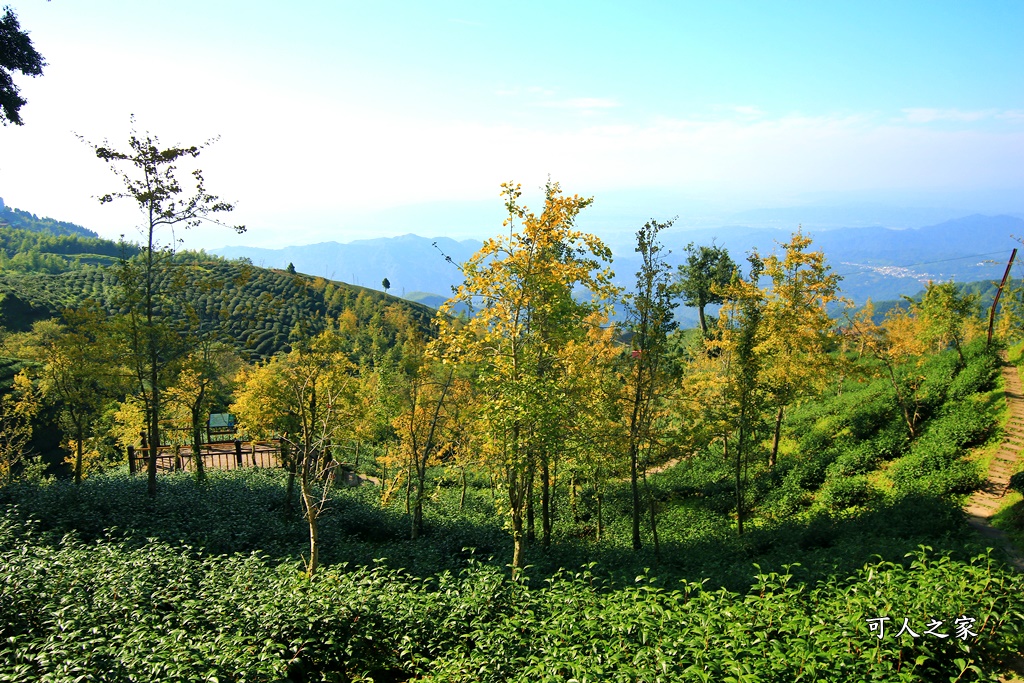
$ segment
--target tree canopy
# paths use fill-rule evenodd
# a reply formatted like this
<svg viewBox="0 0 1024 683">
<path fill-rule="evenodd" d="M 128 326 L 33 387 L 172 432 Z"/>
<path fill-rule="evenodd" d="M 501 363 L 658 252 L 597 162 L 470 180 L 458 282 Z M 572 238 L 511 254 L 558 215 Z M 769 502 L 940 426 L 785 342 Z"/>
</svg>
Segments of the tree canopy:
<svg viewBox="0 0 1024 683">
<path fill-rule="evenodd" d="M 9 7 L 5 7 L 0 22 L 0 123 L 6 126 L 8 122 L 18 125 L 23 125 L 19 109 L 28 102 L 20 94 L 20 90 L 15 84 L 11 74 L 15 71 L 33 77 L 42 75 L 42 69 L 46 64 L 42 56 L 33 46 L 27 31 L 22 30 L 15 14 Z"/>
</svg>

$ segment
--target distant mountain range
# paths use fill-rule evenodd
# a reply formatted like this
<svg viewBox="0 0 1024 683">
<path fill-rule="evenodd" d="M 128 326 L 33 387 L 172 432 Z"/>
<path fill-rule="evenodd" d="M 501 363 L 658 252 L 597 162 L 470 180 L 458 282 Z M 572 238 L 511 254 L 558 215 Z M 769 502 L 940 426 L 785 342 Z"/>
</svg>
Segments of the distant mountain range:
<svg viewBox="0 0 1024 683">
<path fill-rule="evenodd" d="M 1011 235 L 1024 236 L 1024 219 L 1013 216 L 972 215 L 914 229 L 863 227 L 808 231 L 814 242 L 811 248 L 823 250 L 834 271 L 843 275 L 843 293 L 860 305 L 868 298 L 884 301 L 919 292 L 928 280 L 965 282 L 1000 278 L 1012 248 L 1020 245 Z M 436 307 L 462 279 L 456 264 L 466 261 L 481 245 L 480 241 L 421 237 L 410 234 L 398 237 L 360 240 L 344 244 L 333 242 L 273 249 L 227 247 L 213 252 L 229 258 L 249 257 L 255 265 L 283 268 L 292 262 L 298 271 L 378 289 L 386 276 L 392 286 L 391 292 Z M 666 247 L 672 251 L 667 260 L 675 266 L 683 260 L 687 243 L 725 245 L 737 263 L 753 248 L 765 254 L 789 239 L 792 230 L 726 226 L 722 227 L 666 231 L 661 234 Z M 641 263 L 634 253 L 616 254 L 613 266 L 618 284 L 629 288 Z M 693 311 L 680 311 L 678 316 L 685 325 L 694 318 Z"/>
<path fill-rule="evenodd" d="M 229 258 L 247 257 L 258 266 L 284 269 L 290 262 L 299 272 L 381 290 L 384 277 L 390 281 L 392 294 L 404 296 L 416 292 L 447 297 L 453 284 L 461 283 L 461 273 L 457 265 L 467 261 L 483 244 L 478 240 L 457 241 L 447 238 L 428 238 L 408 234 L 399 237 L 358 240 L 348 243 L 329 242 L 278 249 L 268 249 L 236 246 L 213 250 L 215 254 Z"/>
</svg>

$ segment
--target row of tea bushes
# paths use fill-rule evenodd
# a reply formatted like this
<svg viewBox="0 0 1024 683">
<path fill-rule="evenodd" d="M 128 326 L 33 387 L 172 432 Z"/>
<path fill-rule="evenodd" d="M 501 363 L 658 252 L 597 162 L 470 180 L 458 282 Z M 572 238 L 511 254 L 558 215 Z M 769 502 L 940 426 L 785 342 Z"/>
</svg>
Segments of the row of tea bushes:
<svg viewBox="0 0 1024 683">
<path fill-rule="evenodd" d="M 384 567 L 329 566 L 309 582 L 295 564 L 272 565 L 259 555 L 212 556 L 156 541 L 136 547 L 109 538 L 86 543 L 71 535 L 60 538 L 43 533 L 9 508 L 0 525 L 0 681 L 345 681 L 349 680 L 512 681 L 917 681 L 990 680 L 1024 644 L 1024 579 L 983 556 L 962 563 L 923 548 L 901 564 L 876 561 L 847 578 L 832 578 L 812 586 L 792 583 L 789 574 L 759 573 L 750 592 L 710 591 L 693 582 L 663 587 L 643 576 L 628 585 L 609 585 L 587 572 L 558 574 L 537 585 L 509 579 L 501 569 L 473 563 L 459 574 L 446 572 L 424 580 Z M 968 616 L 973 637 L 958 638 L 953 621 Z M 944 622 L 933 629 L 950 637 L 924 634 L 931 621 Z M 904 622 L 919 636 L 895 635 Z M 884 634 L 870 628 L 886 617 Z"/>
</svg>

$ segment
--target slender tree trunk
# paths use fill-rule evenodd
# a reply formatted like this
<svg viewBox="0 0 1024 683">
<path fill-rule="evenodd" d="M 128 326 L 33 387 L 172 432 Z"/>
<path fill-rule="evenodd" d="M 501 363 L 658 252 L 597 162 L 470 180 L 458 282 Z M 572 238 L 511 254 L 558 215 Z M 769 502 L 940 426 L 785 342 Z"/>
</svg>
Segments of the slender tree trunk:
<svg viewBox="0 0 1024 683">
<path fill-rule="evenodd" d="M 157 379 L 156 359 L 152 359 L 152 370 L 150 378 L 153 385 L 151 392 L 152 399 L 150 403 L 152 407 L 149 440 L 149 452 L 147 488 L 147 494 L 151 497 L 155 497 L 156 491 L 157 457 L 159 453 L 160 437 L 159 417 L 160 403 L 160 390 L 155 386 Z"/>
<path fill-rule="evenodd" d="M 707 332 L 708 332 L 705 315 L 705 304 L 701 303 L 698 307 L 699 325 L 701 330 L 702 336 L 707 336 Z"/>
<path fill-rule="evenodd" d="M 405 511 L 406 515 L 411 515 L 411 496 L 412 478 L 411 463 L 407 470 L 407 477 L 405 495 Z"/>
<path fill-rule="evenodd" d="M 736 502 L 738 529 L 738 535 L 743 535 L 743 496 L 742 465 L 744 450 L 745 423 L 744 408 L 741 407 L 740 420 L 736 450 L 735 488 L 736 490 Z"/>
<path fill-rule="evenodd" d="M 513 573 L 513 578 L 516 578 L 524 565 L 523 538 L 523 526 L 522 511 L 513 506 L 512 513 L 513 535 L 514 548 L 512 561 Z"/>
<path fill-rule="evenodd" d="M 768 467 L 773 469 L 777 461 L 777 456 L 780 438 L 781 427 L 783 420 L 784 410 L 784 406 L 780 405 L 777 413 L 773 438 L 772 447 L 768 462 Z"/>
<path fill-rule="evenodd" d="M 467 483 L 466 468 L 462 466 L 461 471 L 461 488 L 460 503 L 459 508 L 460 512 L 464 510 L 466 494 L 467 492 Z"/>
<path fill-rule="evenodd" d="M 202 399 L 202 394 L 200 394 L 199 404 L 193 406 L 192 415 L 192 452 L 196 473 L 197 482 L 201 484 L 206 481 L 206 477 L 204 463 L 202 455 L 202 429 L 200 425 L 200 420 L 201 414 L 200 407 Z"/>
<path fill-rule="evenodd" d="M 660 543 L 657 529 L 656 510 L 656 502 L 648 489 L 649 510 L 650 518 L 650 526 L 652 534 L 655 556 L 659 562 L 661 558 L 660 553 Z"/>
<path fill-rule="evenodd" d="M 417 465 L 417 477 L 415 501 L 413 508 L 411 535 L 411 540 L 416 540 L 422 532 L 423 528 L 423 511 L 424 479 L 423 474 Z"/>
<path fill-rule="evenodd" d="M 578 514 L 577 497 L 575 472 L 570 477 L 570 508 L 572 515 L 574 525 L 579 524 L 580 519 Z"/>
<path fill-rule="evenodd" d="M 596 542 L 601 542 L 603 535 L 603 496 L 598 488 L 595 492 L 597 515 Z"/>
<path fill-rule="evenodd" d="M 630 439 L 635 442 L 630 444 L 630 476 L 632 499 L 632 547 L 635 552 L 642 548 L 642 544 L 640 534 L 640 499 L 638 481 L 638 449 L 634 439 Z"/>
<path fill-rule="evenodd" d="M 550 475 L 548 458 L 546 456 L 542 459 L 541 468 L 542 488 L 541 492 L 542 514 L 542 546 L 546 548 L 550 546 L 552 522 L 551 517 L 551 496 Z"/>
<path fill-rule="evenodd" d="M 282 462 L 287 467 L 288 473 L 285 506 L 286 514 L 290 514 L 293 508 L 295 481 L 297 472 L 297 463 L 290 458 L 288 442 L 281 440 L 281 456 Z"/>
<path fill-rule="evenodd" d="M 318 509 L 317 504 L 309 487 L 308 476 L 303 475 L 301 482 L 301 492 L 306 513 L 306 517 L 309 529 L 310 547 L 310 557 L 307 567 L 307 577 L 312 578 L 318 567 L 318 553 L 319 549 L 318 534 Z"/>
<path fill-rule="evenodd" d="M 916 418 L 916 412 L 913 416 L 909 409 L 908 402 L 901 391 L 893 369 L 891 363 L 885 363 L 897 400 L 903 414 L 906 426 L 907 425 L 911 441 L 916 438 L 915 428 Z"/>
<path fill-rule="evenodd" d="M 75 420 L 76 442 L 76 455 L 74 477 L 75 485 L 80 484 L 83 478 L 83 452 L 84 428 L 81 420 Z"/>
<path fill-rule="evenodd" d="M 527 519 L 526 540 L 532 544 L 535 540 L 535 526 L 534 503 L 533 487 L 534 481 L 534 466 L 530 464 L 528 472 L 528 482 L 526 488 L 526 515 Z"/>
</svg>

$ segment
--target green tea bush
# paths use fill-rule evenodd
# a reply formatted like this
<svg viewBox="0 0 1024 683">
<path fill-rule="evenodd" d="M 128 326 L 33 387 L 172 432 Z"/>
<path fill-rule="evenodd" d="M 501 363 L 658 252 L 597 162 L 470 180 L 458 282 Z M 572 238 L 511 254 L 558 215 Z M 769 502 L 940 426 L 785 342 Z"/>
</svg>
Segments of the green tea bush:
<svg viewBox="0 0 1024 683">
<path fill-rule="evenodd" d="M 445 572 L 423 580 L 381 566 L 328 566 L 311 582 L 294 563 L 271 565 L 261 555 L 212 556 L 154 541 L 137 548 L 109 538 L 86 543 L 71 536 L 49 537 L 8 509 L 0 527 L 0 681 L 289 681 L 409 680 L 465 682 L 598 680 L 671 681 L 772 680 L 942 681 L 995 676 L 1008 656 L 1023 649 L 1024 579 L 982 555 L 965 562 L 923 548 L 899 563 L 872 561 L 856 572 L 810 585 L 795 581 L 793 573 L 757 572 L 750 591 L 705 590 L 698 581 L 661 586 L 654 577 L 641 573 L 634 581 L 613 583 L 592 574 L 593 567 L 554 575 L 535 585 L 525 576 L 514 582 L 499 568 L 472 563 L 459 573 Z M 949 638 L 894 636 L 904 617 L 920 635 L 929 620 L 941 620 Z M 975 636 L 955 637 L 953 619 L 970 616 Z M 889 618 L 883 638 L 869 628 L 869 619 Z"/>
<path fill-rule="evenodd" d="M 853 507 L 866 505 L 874 499 L 876 495 L 875 491 L 865 476 L 844 475 L 837 478 L 827 480 L 818 493 L 819 500 L 829 510 L 838 511 Z"/>
<path fill-rule="evenodd" d="M 1024 471 L 1013 474 L 1010 478 L 1008 484 L 1011 489 L 1019 493 L 1024 494 Z"/>
<path fill-rule="evenodd" d="M 990 433 L 994 425 L 993 415 L 984 406 L 973 400 L 948 403 L 942 413 L 929 424 L 923 438 L 932 442 L 943 441 L 951 443 L 960 448 L 970 447 L 982 443 Z"/>
<path fill-rule="evenodd" d="M 992 388 L 999 373 L 1000 359 L 994 352 L 986 352 L 983 347 L 972 347 L 967 350 L 967 365 L 956 376 L 949 385 L 948 396 L 950 400 L 962 400 L 976 393 L 986 391 Z"/>
<path fill-rule="evenodd" d="M 875 382 L 869 390 L 855 393 L 850 395 L 851 399 L 848 406 L 847 421 L 853 438 L 860 440 L 867 439 L 891 422 L 896 415 L 896 407 L 895 398 L 891 389 L 880 382 Z"/>
<path fill-rule="evenodd" d="M 910 441 L 906 426 L 900 417 L 894 417 L 890 422 L 876 433 L 869 441 L 880 459 L 885 460 L 891 460 L 904 454 L 909 446 Z"/>
<path fill-rule="evenodd" d="M 828 467 L 834 462 L 841 452 L 838 447 L 834 447 L 821 451 L 805 453 L 800 456 L 798 462 L 786 475 L 786 480 L 791 481 L 805 490 L 811 490 L 819 488 L 826 478 Z"/>
<path fill-rule="evenodd" d="M 826 469 L 826 478 L 830 480 L 842 477 L 850 477 L 864 474 L 875 469 L 881 459 L 878 450 L 872 442 L 866 442 L 851 447 L 836 458 Z"/>
<path fill-rule="evenodd" d="M 958 458 L 958 450 L 950 448 L 933 451 L 917 449 L 897 462 L 889 473 L 898 493 L 917 491 L 940 495 L 967 493 L 977 489 L 983 479 L 976 463 Z"/>
</svg>

